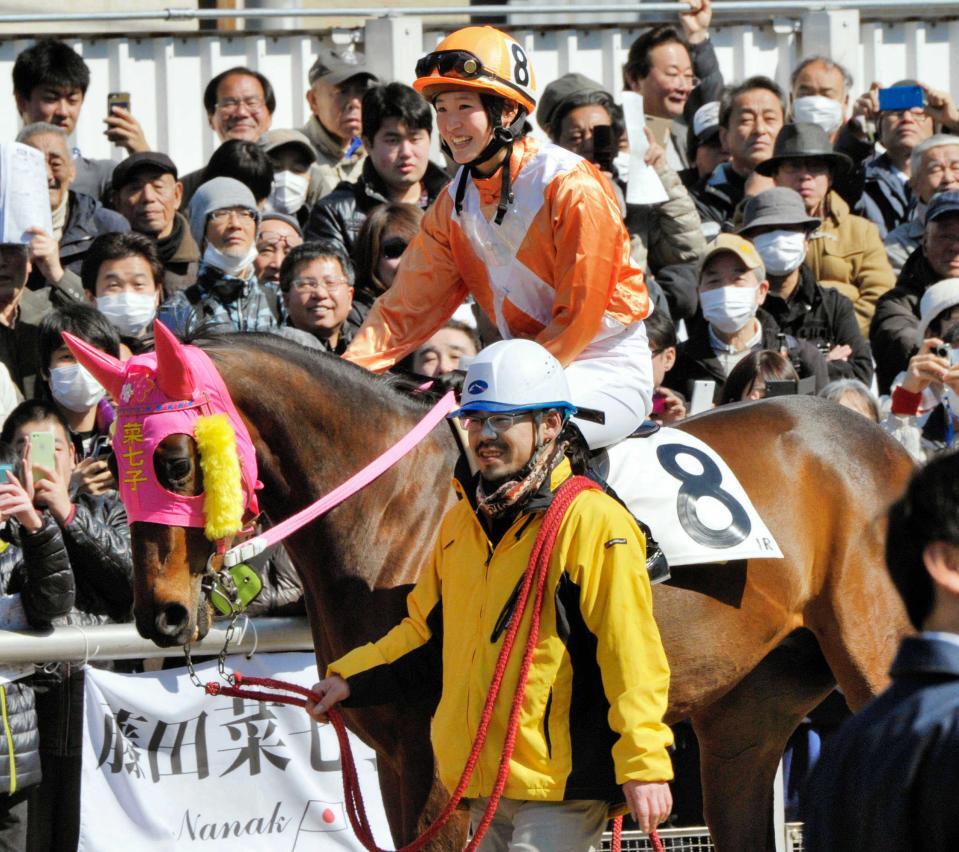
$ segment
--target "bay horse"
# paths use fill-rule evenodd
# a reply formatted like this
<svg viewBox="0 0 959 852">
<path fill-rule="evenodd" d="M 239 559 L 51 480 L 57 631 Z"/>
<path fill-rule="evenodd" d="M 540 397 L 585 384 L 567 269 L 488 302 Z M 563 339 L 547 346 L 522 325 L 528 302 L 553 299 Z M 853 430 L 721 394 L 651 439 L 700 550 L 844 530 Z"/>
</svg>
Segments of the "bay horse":
<svg viewBox="0 0 959 852">
<path fill-rule="evenodd" d="M 786 557 L 678 567 L 669 583 L 654 587 L 654 610 L 672 671 L 668 722 L 690 719 L 699 740 L 706 819 L 718 851 L 764 850 L 770 842 L 773 779 L 787 740 L 802 718 L 838 684 L 853 710 L 883 689 L 894 650 L 908 628 L 904 611 L 884 568 L 884 513 L 903 490 L 913 466 L 906 452 L 876 425 L 838 405 L 816 398 L 792 397 L 722 408 L 679 425 L 717 450 L 737 476 Z M 260 505 L 275 522 L 310 504 L 396 442 L 425 414 L 424 403 L 403 395 L 388 381 L 342 361 L 266 335 L 235 335 L 204 342 L 253 438 L 261 482 Z M 450 430 L 442 424 L 412 453 L 368 487 L 285 542 L 303 582 L 319 670 L 356 645 L 378 638 L 405 615 L 405 596 L 430 550 L 442 515 L 454 500 L 449 480 L 458 451 Z M 199 582 L 212 547 L 200 529 L 133 522 L 136 622 L 141 634 L 166 646 L 197 640 L 209 629 L 210 607 Z M 351 728 L 377 751 L 384 803 L 395 841 L 408 843 L 441 808 L 446 796 L 435 778 L 429 737 L 430 705 L 405 694 L 393 705 L 346 712 Z M 159 480 L 173 466 L 198 470 L 194 440 L 165 441 L 153 461 Z M 463 848 L 464 822 L 452 827 L 434 848 Z M 198 477 L 178 476 L 170 487 L 197 494 Z"/>
</svg>

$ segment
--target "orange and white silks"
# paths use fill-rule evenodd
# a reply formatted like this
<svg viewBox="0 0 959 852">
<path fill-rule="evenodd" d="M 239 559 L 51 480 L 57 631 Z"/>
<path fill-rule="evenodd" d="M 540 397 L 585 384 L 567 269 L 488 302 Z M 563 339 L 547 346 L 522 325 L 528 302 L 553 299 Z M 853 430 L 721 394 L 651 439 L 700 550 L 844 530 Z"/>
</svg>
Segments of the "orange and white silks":
<svg viewBox="0 0 959 852">
<path fill-rule="evenodd" d="M 606 426 L 577 421 L 591 447 L 606 446 L 630 434 L 648 414 L 652 393 L 651 364 L 642 320 L 652 311 L 642 271 L 631 263 L 629 241 L 615 197 L 593 165 L 570 151 L 526 137 L 515 144 L 510 164 L 514 199 L 501 225 L 491 223 L 501 188 L 500 175 L 469 181 L 461 213 L 455 212 L 453 197 L 459 174 L 426 213 L 420 231 L 405 252 L 392 287 L 378 299 L 344 357 L 372 370 L 385 370 L 426 341 L 471 293 L 504 338 L 524 337 L 541 343 L 566 367 L 574 403 L 606 412 Z"/>
</svg>

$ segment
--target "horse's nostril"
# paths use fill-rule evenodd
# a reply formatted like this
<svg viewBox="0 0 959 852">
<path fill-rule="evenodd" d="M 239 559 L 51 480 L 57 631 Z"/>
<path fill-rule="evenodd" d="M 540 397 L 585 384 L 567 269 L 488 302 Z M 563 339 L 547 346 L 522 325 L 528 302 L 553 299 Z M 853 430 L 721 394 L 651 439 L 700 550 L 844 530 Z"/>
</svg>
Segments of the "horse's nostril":
<svg viewBox="0 0 959 852">
<path fill-rule="evenodd" d="M 186 626 L 188 619 L 188 612 L 186 608 L 180 604 L 175 603 L 171 603 L 162 607 L 156 618 L 155 622 L 158 633 L 165 636 L 174 637 Z"/>
</svg>

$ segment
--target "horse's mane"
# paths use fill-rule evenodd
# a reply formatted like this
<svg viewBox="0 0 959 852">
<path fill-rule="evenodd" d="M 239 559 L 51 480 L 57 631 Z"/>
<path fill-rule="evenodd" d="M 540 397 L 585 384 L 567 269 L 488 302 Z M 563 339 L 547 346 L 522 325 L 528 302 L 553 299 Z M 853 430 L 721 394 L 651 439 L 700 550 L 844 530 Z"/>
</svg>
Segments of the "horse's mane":
<svg viewBox="0 0 959 852">
<path fill-rule="evenodd" d="M 376 374 L 355 365 L 325 350 L 306 347 L 291 339 L 275 334 L 260 332 L 230 333 L 205 333 L 201 331 L 187 342 L 206 350 L 214 359 L 219 350 L 243 350 L 268 354 L 282 362 L 285 367 L 302 370 L 322 384 L 347 399 L 355 401 L 358 391 L 388 406 L 415 414 L 424 410 L 436 398 L 429 394 L 411 396 L 404 391 L 405 385 L 401 379 L 389 374 Z"/>
</svg>

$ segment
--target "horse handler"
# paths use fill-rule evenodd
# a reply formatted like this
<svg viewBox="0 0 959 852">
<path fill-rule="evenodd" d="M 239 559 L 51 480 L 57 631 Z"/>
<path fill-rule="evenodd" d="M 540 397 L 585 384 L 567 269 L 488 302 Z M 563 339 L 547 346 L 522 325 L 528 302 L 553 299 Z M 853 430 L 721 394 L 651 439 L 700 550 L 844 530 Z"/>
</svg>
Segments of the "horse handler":
<svg viewBox="0 0 959 852">
<path fill-rule="evenodd" d="M 564 515 L 548 564 L 540 630 L 530 669 L 504 795 L 480 849 L 556 852 L 598 850 L 609 814 L 629 810 L 645 832 L 655 828 L 671 811 L 671 731 L 664 723 L 670 672 L 652 610 L 651 590 L 645 569 L 645 539 L 627 509 L 599 490 L 579 492 Z M 467 761 L 503 641 L 543 518 L 558 488 L 572 475 L 559 434 L 574 409 L 563 367 L 545 348 L 529 340 L 500 341 L 483 350 L 469 368 L 459 417 L 480 467 L 473 481 L 453 480 L 460 501 L 444 517 L 431 560 L 408 597 L 408 616 L 379 641 L 355 649 L 328 666 L 327 677 L 313 688 L 323 698 L 306 709 L 319 722 L 336 703 L 357 707 L 422 696 L 432 688 L 439 698 L 432 724 L 432 742 L 440 779 L 452 792 Z M 467 791 L 473 830 L 478 825 L 492 790 L 507 733 L 509 698 L 518 681 L 523 649 L 515 647 L 505 671 L 503 691 L 494 708 L 488 736 Z M 531 606 L 524 614 L 517 637 L 528 636 Z"/>
</svg>

